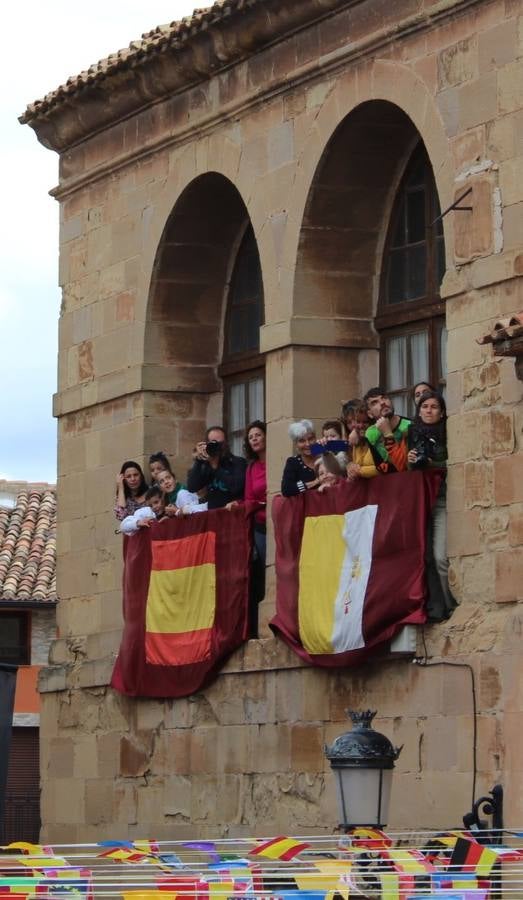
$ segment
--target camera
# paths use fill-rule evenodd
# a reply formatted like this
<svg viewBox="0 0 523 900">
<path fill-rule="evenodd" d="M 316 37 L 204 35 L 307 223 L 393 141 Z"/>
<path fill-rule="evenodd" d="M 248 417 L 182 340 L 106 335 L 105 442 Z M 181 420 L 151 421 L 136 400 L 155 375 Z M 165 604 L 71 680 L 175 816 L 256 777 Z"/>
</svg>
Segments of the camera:
<svg viewBox="0 0 523 900">
<path fill-rule="evenodd" d="M 223 447 L 223 442 L 217 441 L 211 441 L 206 444 L 206 452 L 209 457 L 216 457 L 220 455 L 222 451 Z"/>
<path fill-rule="evenodd" d="M 434 438 L 425 435 L 417 432 L 414 437 L 411 448 L 416 452 L 417 456 L 416 460 L 412 465 L 412 469 L 421 469 L 426 467 L 431 459 L 433 459 L 436 446 L 436 442 Z"/>
</svg>

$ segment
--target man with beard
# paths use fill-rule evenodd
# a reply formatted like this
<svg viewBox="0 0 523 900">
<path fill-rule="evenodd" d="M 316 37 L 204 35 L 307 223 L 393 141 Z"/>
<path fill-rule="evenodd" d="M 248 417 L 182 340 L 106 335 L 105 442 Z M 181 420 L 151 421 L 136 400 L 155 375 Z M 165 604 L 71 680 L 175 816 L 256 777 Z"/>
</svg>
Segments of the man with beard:
<svg viewBox="0 0 523 900">
<path fill-rule="evenodd" d="M 365 436 L 370 446 L 376 467 L 383 475 L 407 470 L 407 433 L 411 420 L 395 414 L 392 402 L 386 392 L 380 385 L 367 391 L 363 399 L 372 423 L 366 430 Z"/>
</svg>

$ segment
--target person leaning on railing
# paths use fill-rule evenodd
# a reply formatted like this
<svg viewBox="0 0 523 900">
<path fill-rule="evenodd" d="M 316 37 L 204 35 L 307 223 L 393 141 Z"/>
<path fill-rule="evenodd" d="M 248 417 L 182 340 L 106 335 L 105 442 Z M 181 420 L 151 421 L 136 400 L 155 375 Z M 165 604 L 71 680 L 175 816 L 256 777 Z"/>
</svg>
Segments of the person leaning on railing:
<svg viewBox="0 0 523 900">
<path fill-rule="evenodd" d="M 368 416 L 366 405 L 362 403 L 354 412 L 354 417 L 349 423 L 351 426 L 348 437 L 348 441 L 352 451 L 352 461 L 347 464 L 347 478 L 351 481 L 358 477 L 371 478 L 378 474 L 370 446 L 365 436 L 367 428 L 372 424 Z"/>
<path fill-rule="evenodd" d="M 410 420 L 396 414 L 391 399 L 382 387 L 378 386 L 367 391 L 363 399 L 366 406 L 368 415 L 372 422 L 365 432 L 365 436 L 370 446 L 377 470 L 383 474 L 405 471 L 407 467 L 407 449 L 406 438 Z"/>
<path fill-rule="evenodd" d="M 421 395 L 418 402 L 416 416 L 408 431 L 408 469 L 425 469 L 436 468 L 446 470 L 447 462 L 446 416 L 446 405 L 443 397 L 438 391 L 430 390 Z M 457 604 L 449 588 L 448 577 L 446 495 L 446 478 L 444 477 L 429 521 L 427 537 L 427 578 L 428 590 L 427 613 L 429 621 L 437 622 L 450 617 Z"/>
<path fill-rule="evenodd" d="M 232 501 L 243 499 L 247 461 L 230 453 L 224 430 L 221 426 L 213 426 L 207 430 L 205 439 L 198 443 L 193 453 L 194 462 L 187 475 L 187 489 L 193 493 L 200 493 L 203 489 L 207 489 L 208 510 L 223 508 Z"/>
<path fill-rule="evenodd" d="M 295 444 L 296 454 L 286 460 L 282 478 L 281 493 L 285 496 L 295 496 L 308 490 L 317 488 L 320 483 L 314 468 L 314 459 L 311 449 L 315 441 L 315 431 L 311 422 L 305 419 L 289 425 L 289 434 Z"/>
<path fill-rule="evenodd" d="M 116 500 L 114 510 L 117 519 L 121 521 L 127 517 L 133 515 L 135 511 L 144 505 L 145 501 L 145 497 L 148 487 L 141 467 L 136 461 L 128 460 L 122 464 L 120 471 L 116 478 Z"/>
</svg>

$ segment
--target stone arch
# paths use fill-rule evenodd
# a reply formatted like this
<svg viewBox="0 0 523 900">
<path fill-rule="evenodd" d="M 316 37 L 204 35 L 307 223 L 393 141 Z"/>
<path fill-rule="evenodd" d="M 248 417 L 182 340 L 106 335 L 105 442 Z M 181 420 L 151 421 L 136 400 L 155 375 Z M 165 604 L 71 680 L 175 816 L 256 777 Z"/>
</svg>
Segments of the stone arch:
<svg viewBox="0 0 523 900">
<path fill-rule="evenodd" d="M 149 290 L 145 325 L 144 358 L 145 370 L 149 372 L 154 392 L 163 392 L 149 418 L 149 431 L 157 443 L 169 428 L 169 444 L 173 447 L 172 428 L 177 430 L 174 443 L 176 454 L 188 459 L 191 448 L 210 419 L 218 421 L 222 416 L 221 399 L 222 386 L 218 373 L 221 356 L 228 287 L 237 249 L 250 221 L 249 213 L 239 191 L 228 178 L 217 172 L 209 172 L 193 178 L 182 191 L 166 221 L 156 253 Z"/>
<path fill-rule="evenodd" d="M 362 63 L 357 70 L 350 69 L 339 77 L 328 94 L 318 114 L 314 128 L 300 156 L 291 217 L 298 227 L 288 234 L 287 257 L 295 259 L 298 270 L 303 224 L 314 186 L 328 151 L 340 131 L 362 107 L 371 108 L 372 104 L 382 102 L 383 108 L 396 110 L 406 118 L 423 143 L 431 163 L 442 208 L 447 206 L 454 200 L 454 163 L 449 148 L 449 140 L 439 107 L 431 92 L 431 86 L 410 68 L 396 61 L 377 59 L 369 63 Z M 443 222 L 447 252 L 447 267 L 453 262 L 450 250 L 453 246 L 453 216 L 447 216 Z M 300 298 L 299 279 L 293 293 L 292 315 L 299 315 L 296 303 Z"/>
<path fill-rule="evenodd" d="M 326 146 L 311 184 L 301 226 L 297 254 L 294 290 L 294 314 L 300 316 L 316 315 L 370 320 L 375 312 L 382 249 L 393 200 L 406 164 L 414 148 L 422 138 L 411 120 L 398 106 L 380 100 L 362 103 L 340 123 Z"/>
</svg>

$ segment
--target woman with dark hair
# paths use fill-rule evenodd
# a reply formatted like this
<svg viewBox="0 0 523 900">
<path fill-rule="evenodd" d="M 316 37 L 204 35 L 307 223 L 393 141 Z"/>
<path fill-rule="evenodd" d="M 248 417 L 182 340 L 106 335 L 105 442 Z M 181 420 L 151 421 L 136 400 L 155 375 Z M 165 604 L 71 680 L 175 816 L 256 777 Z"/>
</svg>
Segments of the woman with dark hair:
<svg viewBox="0 0 523 900">
<path fill-rule="evenodd" d="M 430 392 L 430 391 L 434 392 L 435 388 L 431 384 L 426 381 L 420 381 L 413 386 L 412 391 L 412 399 L 416 408 L 423 393 Z"/>
<path fill-rule="evenodd" d="M 249 637 L 258 637 L 258 605 L 265 596 L 266 532 L 266 500 L 267 490 L 266 467 L 266 423 L 256 419 L 246 427 L 244 439 L 244 452 L 248 462 L 245 479 L 244 501 L 231 501 L 226 508 L 230 510 L 242 504 L 248 513 L 253 514 L 253 535 L 254 551 L 251 570 L 251 583 L 249 605 Z"/>
<path fill-rule="evenodd" d="M 248 462 L 245 483 L 244 503 L 254 514 L 254 541 L 256 550 L 264 568 L 266 556 L 266 501 L 267 489 L 266 466 L 266 424 L 258 419 L 248 425 L 245 432 L 244 445 L 244 451 Z"/>
<path fill-rule="evenodd" d="M 158 452 L 151 454 L 149 458 L 149 469 L 152 483 L 157 483 L 158 476 L 161 471 L 166 471 L 174 475 L 171 465 L 167 456 L 163 451 L 158 451 Z"/>
<path fill-rule="evenodd" d="M 130 460 L 123 463 L 119 473 L 116 478 L 116 502 L 114 510 L 117 519 L 121 521 L 125 518 L 134 514 L 145 503 L 145 495 L 148 489 L 141 466 L 135 461 Z"/>
<path fill-rule="evenodd" d="M 437 468 L 447 470 L 446 405 L 443 397 L 438 391 L 430 390 L 424 392 L 419 399 L 415 418 L 408 430 L 408 464 L 410 469 Z M 429 621 L 437 622 L 450 617 L 457 604 L 449 588 L 448 579 L 446 494 L 446 479 L 443 477 L 437 499 L 434 505 L 428 527 L 426 556 L 428 589 L 427 614 Z"/>
</svg>

